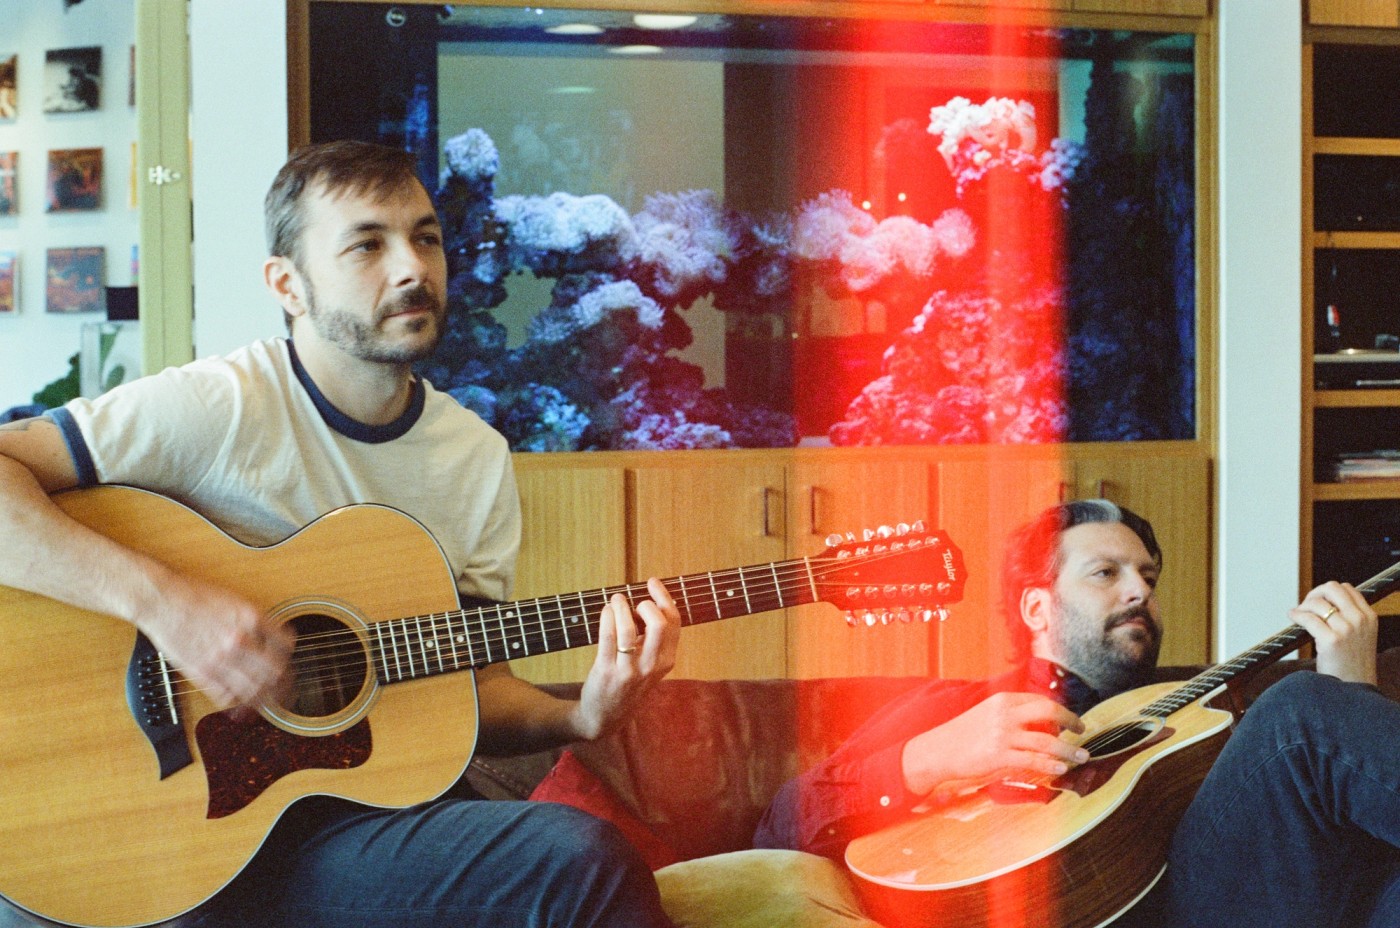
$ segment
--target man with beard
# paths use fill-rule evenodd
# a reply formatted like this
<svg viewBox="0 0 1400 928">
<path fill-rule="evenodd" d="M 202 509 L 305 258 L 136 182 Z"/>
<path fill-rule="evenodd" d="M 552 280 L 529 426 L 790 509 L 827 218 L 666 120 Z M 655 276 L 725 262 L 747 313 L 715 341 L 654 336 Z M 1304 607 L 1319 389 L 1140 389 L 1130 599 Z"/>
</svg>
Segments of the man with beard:
<svg viewBox="0 0 1400 928">
<path fill-rule="evenodd" d="M 247 545 L 271 546 L 333 509 L 360 503 L 386 504 L 418 519 L 442 546 L 464 605 L 507 599 L 519 543 L 520 510 L 505 440 L 481 420 L 415 376 L 410 365 L 431 353 L 444 331 L 446 267 L 439 221 L 409 153 L 361 143 L 335 142 L 298 151 L 279 172 L 264 203 L 270 255 L 263 268 L 266 285 L 282 307 L 292 338 L 257 342 L 224 358 L 199 361 L 0 429 L 0 583 L 128 620 L 220 707 L 251 707 L 274 701 L 287 685 L 292 642 L 288 629 L 233 592 L 184 576 L 69 519 L 48 497 L 59 490 L 108 482 L 138 486 L 180 500 Z M 197 924 L 330 926 L 511 925 L 666 926 L 655 883 L 641 859 L 614 828 L 563 805 L 446 798 L 403 810 L 366 808 L 340 799 L 313 796 L 293 804 L 245 870 L 195 916 Z M 602 610 L 597 657 L 577 701 L 557 699 L 513 676 L 502 662 L 477 672 L 480 750 L 521 753 L 611 731 L 674 664 L 680 618 L 662 583 L 652 580 L 649 599 L 633 607 L 619 594 Z M 378 555 L 391 563 L 401 552 L 384 549 Z"/>
<path fill-rule="evenodd" d="M 825 761 L 783 786 L 758 826 L 755 846 L 808 851 L 839 860 L 850 841 L 908 817 L 912 809 L 990 782 L 1063 774 L 1089 757 L 1059 734 L 1084 731 L 1079 716 L 1104 699 L 1149 682 L 1163 637 L 1155 589 L 1163 557 L 1149 522 L 1107 500 L 1086 500 L 1051 507 L 1010 537 L 1003 562 L 1003 608 L 1018 661 L 1017 668 L 993 680 L 930 681 L 885 706 Z M 1166 877 L 1120 924 L 1180 928 L 1301 925 L 1393 926 L 1400 923 L 1400 752 L 1400 707 L 1376 690 L 1377 616 L 1354 587 L 1333 582 L 1314 589 L 1288 616 L 1314 636 L 1318 673 L 1294 673 L 1269 688 L 1246 714 L 1176 830 Z"/>
</svg>

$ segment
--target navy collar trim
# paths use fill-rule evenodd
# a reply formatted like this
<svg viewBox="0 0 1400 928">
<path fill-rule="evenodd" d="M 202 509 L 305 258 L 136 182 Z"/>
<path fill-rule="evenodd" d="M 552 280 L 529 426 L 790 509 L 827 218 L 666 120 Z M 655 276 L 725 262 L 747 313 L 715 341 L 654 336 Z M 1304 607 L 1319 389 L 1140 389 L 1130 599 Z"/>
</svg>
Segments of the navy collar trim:
<svg viewBox="0 0 1400 928">
<path fill-rule="evenodd" d="M 404 413 L 394 421 L 381 425 L 368 425 L 352 418 L 333 405 L 320 390 L 300 361 L 293 344 L 289 339 L 286 343 L 293 371 L 325 422 L 335 431 L 353 440 L 370 444 L 385 443 L 402 437 L 417 423 L 422 414 L 425 404 L 426 393 L 422 380 L 416 377 L 412 380 L 410 400 Z"/>
</svg>

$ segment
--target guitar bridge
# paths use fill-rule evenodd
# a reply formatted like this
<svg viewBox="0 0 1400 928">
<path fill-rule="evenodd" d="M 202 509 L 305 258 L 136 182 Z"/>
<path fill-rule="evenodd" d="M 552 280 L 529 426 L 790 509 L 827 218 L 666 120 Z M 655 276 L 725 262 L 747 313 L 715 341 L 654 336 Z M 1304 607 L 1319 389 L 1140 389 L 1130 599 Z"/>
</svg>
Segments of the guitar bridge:
<svg viewBox="0 0 1400 928">
<path fill-rule="evenodd" d="M 143 634 L 138 633 L 126 674 L 126 699 L 135 723 L 150 743 L 156 755 L 161 780 L 194 763 L 179 713 L 175 692 L 176 680 L 168 663 Z"/>
</svg>

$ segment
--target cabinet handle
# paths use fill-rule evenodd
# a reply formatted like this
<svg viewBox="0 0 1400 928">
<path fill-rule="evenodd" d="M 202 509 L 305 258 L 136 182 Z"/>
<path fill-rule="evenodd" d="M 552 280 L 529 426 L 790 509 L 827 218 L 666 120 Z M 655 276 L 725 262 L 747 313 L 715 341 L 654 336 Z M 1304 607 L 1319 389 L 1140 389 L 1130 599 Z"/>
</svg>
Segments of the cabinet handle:
<svg viewBox="0 0 1400 928">
<path fill-rule="evenodd" d="M 776 537 L 772 529 L 773 509 L 781 507 L 775 507 L 774 502 L 777 492 L 773 488 L 765 486 L 762 490 L 762 537 Z"/>
<path fill-rule="evenodd" d="M 821 490 L 818 486 L 812 485 L 809 489 L 809 533 L 813 535 L 820 535 L 819 497 Z"/>
<path fill-rule="evenodd" d="M 1108 491 L 1111 485 L 1110 481 L 1102 478 L 1097 481 L 1097 497 L 1103 499 L 1108 499 Z"/>
<path fill-rule="evenodd" d="M 1062 504 L 1068 502 L 1071 497 L 1071 484 L 1067 481 L 1062 480 L 1058 482 L 1058 503 Z"/>
</svg>

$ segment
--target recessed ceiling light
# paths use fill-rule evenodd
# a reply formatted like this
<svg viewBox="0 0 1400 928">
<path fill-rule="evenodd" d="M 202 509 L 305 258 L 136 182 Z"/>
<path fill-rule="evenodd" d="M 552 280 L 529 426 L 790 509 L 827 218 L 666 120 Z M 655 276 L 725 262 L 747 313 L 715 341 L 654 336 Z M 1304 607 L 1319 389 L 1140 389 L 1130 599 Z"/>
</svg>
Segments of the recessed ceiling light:
<svg viewBox="0 0 1400 928">
<path fill-rule="evenodd" d="M 567 23 L 545 28 L 545 32 L 557 35 L 597 35 L 604 32 L 602 27 L 587 23 Z"/>
<path fill-rule="evenodd" d="M 655 45 L 628 45 L 610 48 L 609 51 L 614 54 L 625 55 L 648 55 L 659 54 L 664 50 L 660 47 Z"/>
<path fill-rule="evenodd" d="M 591 94 L 597 91 L 592 86 L 573 85 L 559 86 L 551 88 L 548 92 L 552 94 L 563 95 L 572 95 Z"/>
<path fill-rule="evenodd" d="M 693 24 L 699 19 L 694 15 L 660 14 L 635 14 L 633 18 L 634 23 L 640 28 L 662 30 L 684 28 Z"/>
</svg>

